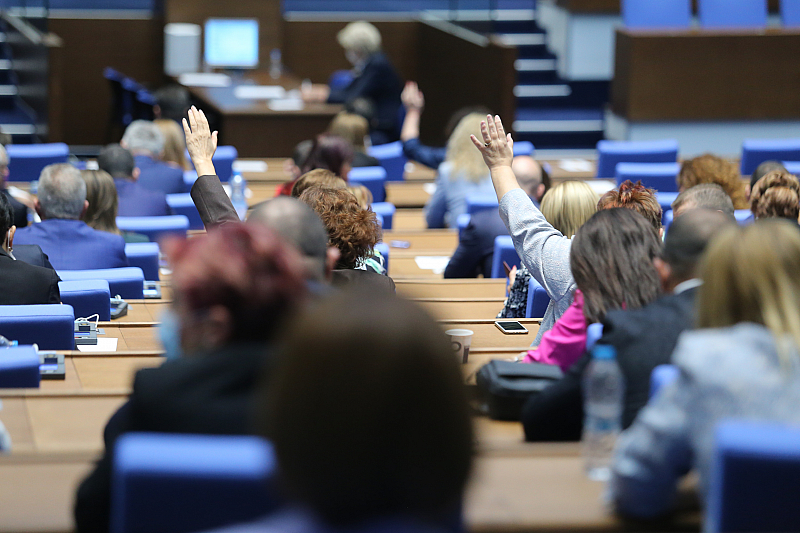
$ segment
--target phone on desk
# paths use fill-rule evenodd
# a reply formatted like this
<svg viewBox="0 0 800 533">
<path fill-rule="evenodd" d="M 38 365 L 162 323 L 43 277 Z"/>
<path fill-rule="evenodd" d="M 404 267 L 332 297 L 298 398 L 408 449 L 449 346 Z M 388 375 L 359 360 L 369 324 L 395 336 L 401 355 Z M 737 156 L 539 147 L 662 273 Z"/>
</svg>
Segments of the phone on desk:
<svg viewBox="0 0 800 533">
<path fill-rule="evenodd" d="M 527 334 L 528 330 L 518 321 L 495 321 L 495 325 L 505 334 Z"/>
</svg>

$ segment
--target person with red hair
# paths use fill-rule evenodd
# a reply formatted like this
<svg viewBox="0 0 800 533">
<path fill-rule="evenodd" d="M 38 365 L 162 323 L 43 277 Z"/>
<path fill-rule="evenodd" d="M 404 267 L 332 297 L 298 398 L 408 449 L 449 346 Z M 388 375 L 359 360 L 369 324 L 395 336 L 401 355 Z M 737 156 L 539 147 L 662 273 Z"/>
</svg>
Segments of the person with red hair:
<svg viewBox="0 0 800 533">
<path fill-rule="evenodd" d="M 78 488 L 75 511 L 77 530 L 82 533 L 108 531 L 110 483 L 114 444 L 119 436 L 132 431 L 237 435 L 252 433 L 252 395 L 262 374 L 269 369 L 272 356 L 270 345 L 283 324 L 304 301 L 306 292 L 300 255 L 274 232 L 259 224 L 226 224 L 202 237 L 185 240 L 169 240 L 163 245 L 172 267 L 173 309 L 163 320 L 162 339 L 171 358 L 161 366 L 137 371 L 129 399 L 110 419 L 104 431 L 106 450 L 95 469 Z"/>
</svg>

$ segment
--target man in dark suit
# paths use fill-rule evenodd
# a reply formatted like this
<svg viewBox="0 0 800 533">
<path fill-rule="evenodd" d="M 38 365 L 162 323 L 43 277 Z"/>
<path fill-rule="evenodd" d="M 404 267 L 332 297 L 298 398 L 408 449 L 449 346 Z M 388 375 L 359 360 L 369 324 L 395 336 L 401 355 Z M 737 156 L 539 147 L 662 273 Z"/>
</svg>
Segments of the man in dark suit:
<svg viewBox="0 0 800 533">
<path fill-rule="evenodd" d="M 598 342 L 616 347 L 618 363 L 626 382 L 623 418 L 623 428 L 627 428 L 647 402 L 649 395 L 650 374 L 656 366 L 670 362 L 672 353 L 681 333 L 694 325 L 694 304 L 697 287 L 703 282 L 695 278 L 696 269 L 705 247 L 720 230 L 735 222 L 723 213 L 704 209 L 689 210 L 674 221 L 666 238 L 662 257 L 655 260 L 665 295 L 643 308 L 628 311 L 618 310 L 609 312 L 603 322 L 603 336 Z M 591 359 L 588 353 L 571 367 L 563 378 L 527 401 L 523 410 L 522 419 L 527 441 L 575 441 L 581 438 L 584 414 L 581 382 L 583 374 Z"/>
<path fill-rule="evenodd" d="M 12 251 L 12 246 L 15 230 L 12 219 L 13 209 L 5 196 L 0 195 L 0 235 L 2 235 L 2 244 L 0 248 L 0 305 L 15 305 L 60 303 L 60 294 L 58 284 L 59 279 L 55 271 L 51 269 L 32 265 L 16 259 Z"/>
<path fill-rule="evenodd" d="M 124 251 L 125 243 L 121 236 L 106 232 L 94 230 L 80 220 L 88 207 L 86 199 L 86 185 L 77 169 L 69 164 L 56 164 L 45 167 L 40 175 L 38 197 L 34 205 L 43 222 L 17 230 L 15 240 L 17 244 L 38 245 L 48 257 L 54 268 L 68 270 L 113 268 L 128 266 L 128 261 Z"/>
<path fill-rule="evenodd" d="M 100 169 L 108 173 L 114 180 L 118 198 L 118 216 L 165 216 L 170 214 L 170 210 L 166 200 L 166 194 L 160 191 L 148 190 L 137 182 L 141 172 L 135 165 L 134 157 L 127 149 L 115 144 L 110 144 L 100 152 L 97 162 Z"/>
<path fill-rule="evenodd" d="M 134 155 L 135 165 L 139 170 L 138 182 L 143 188 L 168 194 L 185 192 L 186 188 L 183 178 L 183 170 L 159 160 L 164 149 L 164 138 L 158 127 L 152 122 L 141 120 L 135 120 L 127 128 L 119 145 L 127 149 Z"/>
</svg>

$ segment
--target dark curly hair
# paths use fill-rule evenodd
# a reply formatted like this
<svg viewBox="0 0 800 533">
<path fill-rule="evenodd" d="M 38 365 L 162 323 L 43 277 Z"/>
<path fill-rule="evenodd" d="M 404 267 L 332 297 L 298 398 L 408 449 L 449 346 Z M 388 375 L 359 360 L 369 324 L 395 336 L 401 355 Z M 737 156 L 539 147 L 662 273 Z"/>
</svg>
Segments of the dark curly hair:
<svg viewBox="0 0 800 533">
<path fill-rule="evenodd" d="M 321 218 L 328 232 L 330 244 L 338 249 L 341 255 L 336 267 L 342 269 L 352 269 L 357 267 L 359 263 L 370 256 L 374 247 L 382 237 L 381 230 L 376 214 L 371 210 L 362 209 L 354 195 L 347 190 L 313 187 L 306 190 L 300 195 L 299 200 L 311 207 Z"/>
<path fill-rule="evenodd" d="M 625 180 L 618 188 L 607 192 L 600 199 L 597 206 L 598 210 L 614 208 L 623 208 L 632 209 L 646 218 L 657 232 L 662 226 L 662 209 L 658 201 L 655 190 L 647 188 L 639 181 L 635 184 L 629 180 Z"/>
<path fill-rule="evenodd" d="M 757 219 L 768 218 L 785 218 L 796 222 L 800 213 L 800 183 L 797 177 L 785 171 L 776 170 L 768 173 L 758 180 L 752 190 L 751 195 L 751 210 Z"/>
</svg>

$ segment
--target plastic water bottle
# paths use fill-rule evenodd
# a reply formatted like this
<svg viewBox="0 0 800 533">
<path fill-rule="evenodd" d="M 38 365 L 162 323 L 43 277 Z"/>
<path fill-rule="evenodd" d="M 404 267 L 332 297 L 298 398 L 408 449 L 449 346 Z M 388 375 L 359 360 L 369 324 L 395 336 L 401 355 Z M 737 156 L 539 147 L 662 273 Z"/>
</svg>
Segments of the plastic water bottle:
<svg viewBox="0 0 800 533">
<path fill-rule="evenodd" d="M 282 54 L 280 49 L 276 48 L 270 51 L 270 62 L 269 73 L 271 78 L 275 80 L 279 79 L 281 77 L 283 69 L 282 64 Z"/>
<path fill-rule="evenodd" d="M 244 220 L 245 219 L 248 207 L 245 196 L 246 186 L 246 182 L 243 178 L 240 173 L 236 172 L 233 175 L 230 181 L 231 191 L 231 200 L 234 207 L 240 220 Z"/>
<path fill-rule="evenodd" d="M 610 479 L 612 455 L 617 438 L 621 431 L 621 425 L 625 387 L 624 378 L 616 361 L 616 349 L 611 346 L 597 344 L 592 351 L 592 360 L 589 364 L 583 378 L 584 411 L 585 415 L 583 433 L 582 448 L 586 471 L 589 479 L 603 481 Z"/>
</svg>

